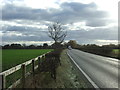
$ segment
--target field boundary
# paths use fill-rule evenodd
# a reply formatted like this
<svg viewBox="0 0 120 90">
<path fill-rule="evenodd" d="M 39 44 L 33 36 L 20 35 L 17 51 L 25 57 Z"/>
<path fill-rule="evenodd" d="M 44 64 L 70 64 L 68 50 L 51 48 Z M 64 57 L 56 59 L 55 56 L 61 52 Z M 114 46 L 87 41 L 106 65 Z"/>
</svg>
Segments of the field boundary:
<svg viewBox="0 0 120 90">
<path fill-rule="evenodd" d="M 16 81 L 14 82 L 16 83 L 14 83 L 10 86 L 7 88 L 12 88 L 16 86 L 22 81 L 23 85 L 22 87 L 24 88 L 24 85 L 26 76 L 30 75 L 31 73 L 27 72 L 29 73 L 26 73 L 26 66 L 32 63 L 32 74 L 33 72 L 34 74 L 34 70 L 38 68 L 39 68 L 39 63 L 42 57 L 46 57 L 44 56 L 52 51 L 50 51 L 37 57 L 29 60 L 23 63 L 9 69 L 0 73 L 1 78 L 2 76 L 1 80 L 2 78 L 1 82 L 2 80 L 2 85 L 0 85 L 1 88 L 0 89 L 5 89 L 6 87 L 6 76 L 7 76 L 21 69 L 22 69 L 22 75 L 20 79 Z M 35 61 L 37 61 L 38 59 L 38 65 L 35 66 Z"/>
</svg>

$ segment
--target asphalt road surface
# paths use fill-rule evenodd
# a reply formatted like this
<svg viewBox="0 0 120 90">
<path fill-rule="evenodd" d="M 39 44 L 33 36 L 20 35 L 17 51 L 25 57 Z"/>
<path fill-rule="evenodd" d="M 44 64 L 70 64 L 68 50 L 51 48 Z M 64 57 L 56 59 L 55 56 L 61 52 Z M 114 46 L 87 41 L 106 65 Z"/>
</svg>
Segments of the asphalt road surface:
<svg viewBox="0 0 120 90">
<path fill-rule="evenodd" d="M 118 60 L 116 59 L 105 57 L 101 56 L 88 53 L 80 51 L 81 50 L 71 49 L 73 50 L 68 50 L 68 53 L 71 57 L 77 64 L 89 77 L 99 88 L 118 88 Z"/>
</svg>

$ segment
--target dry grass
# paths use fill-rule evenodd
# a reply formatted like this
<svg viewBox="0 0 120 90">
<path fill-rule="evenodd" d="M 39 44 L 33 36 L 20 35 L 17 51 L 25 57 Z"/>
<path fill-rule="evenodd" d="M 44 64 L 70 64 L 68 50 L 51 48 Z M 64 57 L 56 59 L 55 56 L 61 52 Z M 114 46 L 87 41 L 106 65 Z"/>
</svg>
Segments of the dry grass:
<svg viewBox="0 0 120 90">
<path fill-rule="evenodd" d="M 74 69 L 72 64 L 71 63 L 69 58 L 66 53 L 66 50 L 64 50 L 61 55 L 61 67 L 60 65 L 57 69 L 57 74 L 56 79 L 55 81 L 52 77 L 51 79 L 51 76 L 49 72 L 45 72 L 39 73 L 38 70 L 34 77 L 33 76 L 29 76 L 26 81 L 27 81 L 26 84 L 26 88 L 82 88 L 87 87 L 83 81 L 78 78 L 78 74 L 75 69 Z"/>
</svg>

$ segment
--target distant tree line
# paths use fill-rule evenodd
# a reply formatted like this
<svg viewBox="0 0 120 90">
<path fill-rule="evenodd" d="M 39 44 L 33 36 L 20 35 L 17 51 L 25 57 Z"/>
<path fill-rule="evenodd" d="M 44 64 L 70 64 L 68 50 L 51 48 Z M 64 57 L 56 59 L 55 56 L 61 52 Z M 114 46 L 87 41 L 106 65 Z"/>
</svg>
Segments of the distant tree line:
<svg viewBox="0 0 120 90">
<path fill-rule="evenodd" d="M 100 46 L 95 44 L 90 44 L 82 45 L 76 44 L 78 43 L 74 40 L 70 40 L 68 43 L 68 47 L 70 44 L 71 47 L 77 49 L 87 52 L 100 55 L 105 56 L 112 57 L 120 59 L 120 53 L 116 53 L 119 55 L 113 55 L 112 52 L 114 49 L 119 49 L 120 51 L 120 44 L 116 45 L 114 44 L 104 45 Z"/>
<path fill-rule="evenodd" d="M 85 45 L 76 44 L 78 43 L 74 40 L 70 40 L 70 41 L 66 43 L 66 42 L 62 44 L 60 44 L 58 43 L 57 47 L 60 48 L 68 48 L 66 47 L 70 46 L 75 49 L 79 49 L 85 51 L 92 51 L 96 50 L 96 52 L 101 50 L 100 49 L 104 50 L 108 50 L 109 53 L 109 50 L 116 49 L 120 49 L 120 44 L 116 45 L 112 44 L 99 46 L 100 45 L 92 44 L 85 44 L 87 45 L 83 44 Z M 49 44 L 45 43 L 42 45 L 35 45 L 31 44 L 33 45 L 20 44 L 16 44 L 12 43 L 14 44 L 7 44 L 3 46 L 1 46 L 3 50 L 4 49 L 50 49 L 48 48 L 52 49 L 50 48 L 54 49 L 56 45 L 55 46 L 56 43 L 51 44 L 53 45 L 47 45 Z"/>
<path fill-rule="evenodd" d="M 2 46 L 2 49 L 52 49 L 52 46 L 51 46 L 46 43 L 42 44 L 44 45 L 33 45 L 19 44 L 9 44 Z"/>
<path fill-rule="evenodd" d="M 23 45 L 19 44 L 9 44 L 2 46 L 2 49 L 56 49 L 57 46 L 58 50 L 60 48 L 64 48 L 65 49 L 69 47 L 67 46 L 71 46 L 72 48 L 81 50 L 87 52 L 100 55 L 105 56 L 119 58 L 120 60 L 120 54 L 119 52 L 117 56 L 116 54 L 116 56 L 111 54 L 111 53 L 113 50 L 114 49 L 119 49 L 120 51 L 120 44 L 116 45 L 114 44 L 104 45 L 100 46 L 95 44 L 90 44 L 82 45 L 78 44 L 75 40 L 70 40 L 69 42 L 60 44 L 61 43 L 54 43 L 51 45 L 47 45 L 49 44 L 45 43 L 42 45 L 31 45 L 21 44 Z"/>
<path fill-rule="evenodd" d="M 80 49 L 80 50 L 92 53 L 101 55 L 106 56 L 110 56 L 110 55 L 113 50 L 114 49 L 118 49 L 118 46 L 113 44 L 105 45 L 100 46 L 93 44 L 89 45 L 91 44 L 86 44 L 88 45 L 82 45 L 84 46 L 79 45 L 78 49 Z"/>
</svg>

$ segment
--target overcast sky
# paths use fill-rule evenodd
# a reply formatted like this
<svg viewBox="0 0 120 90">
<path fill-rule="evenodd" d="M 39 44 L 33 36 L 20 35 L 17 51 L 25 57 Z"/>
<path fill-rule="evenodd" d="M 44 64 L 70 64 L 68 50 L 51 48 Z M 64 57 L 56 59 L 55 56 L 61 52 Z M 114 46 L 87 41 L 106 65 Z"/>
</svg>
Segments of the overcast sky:
<svg viewBox="0 0 120 90">
<path fill-rule="evenodd" d="M 48 25 L 58 21 L 62 23 L 64 29 L 67 30 L 67 36 L 65 40 L 66 41 L 72 40 L 76 40 L 79 44 L 100 44 L 98 45 L 105 44 L 111 44 L 109 43 L 117 44 L 118 40 L 118 30 L 117 26 L 118 18 L 118 0 L 2 0 L 4 1 L 0 1 L 0 10 L 2 13 L 2 18 L 0 21 L 0 26 L 2 27 L 0 31 L 0 36 L 2 36 L 2 40 L 3 40 L 2 44 L 16 43 L 35 44 L 41 44 L 46 42 L 50 44 L 51 43 L 53 43 L 51 39 L 47 36 L 48 29 Z"/>
</svg>

